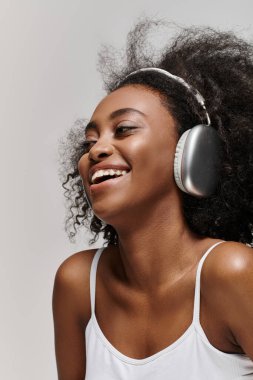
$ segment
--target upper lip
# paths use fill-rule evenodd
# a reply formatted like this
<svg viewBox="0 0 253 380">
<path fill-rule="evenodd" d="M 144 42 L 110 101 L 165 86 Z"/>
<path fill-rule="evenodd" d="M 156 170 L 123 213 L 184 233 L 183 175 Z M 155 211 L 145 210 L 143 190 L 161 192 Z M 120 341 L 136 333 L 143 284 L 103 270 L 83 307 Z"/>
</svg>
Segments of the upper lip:
<svg viewBox="0 0 253 380">
<path fill-rule="evenodd" d="M 119 164 L 111 163 L 113 164 L 107 163 L 100 163 L 91 167 L 91 168 L 89 171 L 89 181 L 91 184 L 91 179 L 94 173 L 99 170 L 107 170 L 111 169 L 118 170 L 124 170 L 128 171 L 131 169 L 126 165 Z"/>
</svg>

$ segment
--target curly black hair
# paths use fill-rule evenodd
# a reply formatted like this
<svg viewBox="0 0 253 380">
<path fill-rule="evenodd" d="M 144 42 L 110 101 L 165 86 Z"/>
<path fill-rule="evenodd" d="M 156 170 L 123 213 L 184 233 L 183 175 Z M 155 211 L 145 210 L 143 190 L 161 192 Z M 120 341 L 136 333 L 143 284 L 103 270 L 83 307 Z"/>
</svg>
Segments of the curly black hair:
<svg viewBox="0 0 253 380">
<path fill-rule="evenodd" d="M 253 46 L 231 32 L 218 31 L 211 28 L 195 27 L 182 28 L 158 55 L 148 44 L 148 35 L 151 29 L 159 27 L 163 22 L 142 18 L 128 35 L 125 63 L 115 64 L 115 56 L 110 55 L 110 49 L 104 48 L 100 53 L 100 68 L 103 73 L 105 88 L 108 94 L 120 87 L 131 84 L 142 85 L 160 94 L 168 109 L 177 121 L 179 137 L 186 130 L 199 123 L 205 115 L 194 96 L 176 81 L 166 79 L 156 73 L 142 72 L 126 78 L 129 73 L 144 67 L 155 67 L 163 69 L 181 77 L 200 92 L 205 100 L 207 109 L 211 119 L 212 127 L 216 129 L 222 140 L 223 153 L 220 183 L 215 194 L 208 198 L 196 198 L 183 192 L 183 208 L 185 217 L 190 228 L 199 235 L 241 242 L 253 247 L 253 88 Z M 117 244 L 117 234 L 113 227 L 105 224 L 92 214 L 85 197 L 81 178 L 78 173 L 77 164 L 83 153 L 82 146 L 85 124 L 85 120 L 79 120 L 69 133 L 62 150 L 62 174 L 66 176 L 63 182 L 69 211 L 65 226 L 70 238 L 75 236 L 78 226 L 86 224 L 95 235 L 91 242 L 95 241 L 101 231 L 107 244 Z"/>
</svg>

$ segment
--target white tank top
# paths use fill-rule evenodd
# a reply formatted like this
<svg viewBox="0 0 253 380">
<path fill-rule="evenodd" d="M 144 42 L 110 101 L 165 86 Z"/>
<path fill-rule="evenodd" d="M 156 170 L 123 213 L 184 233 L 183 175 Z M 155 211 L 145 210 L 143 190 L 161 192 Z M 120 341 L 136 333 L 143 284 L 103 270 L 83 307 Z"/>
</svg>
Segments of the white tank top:
<svg viewBox="0 0 253 380">
<path fill-rule="evenodd" d="M 199 262 L 196 274 L 193 319 L 191 324 L 179 339 L 172 344 L 153 355 L 143 359 L 136 359 L 128 357 L 117 350 L 107 339 L 100 328 L 96 319 L 95 312 L 95 289 L 97 264 L 103 249 L 99 249 L 96 253 L 92 262 L 90 275 L 91 317 L 87 325 L 85 333 L 86 343 L 86 373 L 85 380 L 234 380 L 253 379 L 253 362 L 250 358 L 243 354 L 230 354 L 222 352 L 211 345 L 200 324 L 199 318 L 200 304 L 200 278 L 201 270 L 204 260 L 214 247 L 223 242 L 218 242 L 208 249 Z"/>
</svg>

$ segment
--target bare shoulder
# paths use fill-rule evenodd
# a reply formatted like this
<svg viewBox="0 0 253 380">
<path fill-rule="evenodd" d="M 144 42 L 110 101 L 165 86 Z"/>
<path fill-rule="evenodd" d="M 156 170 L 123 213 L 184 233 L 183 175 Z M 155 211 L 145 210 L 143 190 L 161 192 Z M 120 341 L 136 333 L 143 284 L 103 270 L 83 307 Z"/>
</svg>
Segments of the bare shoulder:
<svg viewBox="0 0 253 380">
<path fill-rule="evenodd" d="M 252 276 L 253 272 L 253 249 L 245 244 L 234 242 L 227 241 L 221 244 L 214 248 L 213 252 L 210 252 L 203 265 L 202 274 L 203 281 L 206 281 L 206 285 L 210 284 L 219 286 L 222 285 L 226 285 L 231 286 L 235 284 L 234 281 L 241 280 L 242 284 L 247 278 L 247 276 Z"/>
<path fill-rule="evenodd" d="M 84 333 L 90 318 L 90 300 L 89 277 L 92 260 L 96 250 L 89 250 L 76 253 L 67 258 L 59 267 L 55 276 L 52 304 L 54 325 L 55 345 L 58 375 L 59 379 L 82 379 L 85 377 L 86 357 Z"/>
<path fill-rule="evenodd" d="M 97 249 L 92 249 L 90 250 L 86 250 L 75 253 L 70 256 L 63 261 L 59 267 L 56 273 L 56 278 L 60 278 L 61 280 L 66 281 L 72 283 L 80 280 L 80 274 L 81 278 L 89 273 L 92 260 Z"/>
<path fill-rule="evenodd" d="M 202 281 L 203 300 L 210 306 L 209 310 L 213 310 L 213 315 L 216 315 L 216 321 L 219 317 L 232 336 L 234 344 L 238 347 L 253 360 L 253 305 L 252 301 L 253 293 L 253 249 L 243 244 L 234 242 L 225 242 L 214 249 L 208 256 L 203 264 Z"/>
<path fill-rule="evenodd" d="M 253 319 L 252 295 L 253 297 L 253 249 L 241 243 L 227 241 L 219 245 L 209 254 L 204 263 L 201 278 L 202 295 L 204 302 L 210 305 L 215 314 L 221 316 L 226 325 L 235 337 L 238 326 L 242 326 L 245 317 Z"/>
<path fill-rule="evenodd" d="M 70 307 L 74 309 L 83 323 L 88 322 L 90 315 L 90 290 L 89 283 L 90 271 L 92 260 L 97 250 L 95 249 L 76 252 L 63 261 L 57 270 L 55 277 L 53 301 L 57 303 L 59 299 L 63 298 L 71 301 Z"/>
</svg>

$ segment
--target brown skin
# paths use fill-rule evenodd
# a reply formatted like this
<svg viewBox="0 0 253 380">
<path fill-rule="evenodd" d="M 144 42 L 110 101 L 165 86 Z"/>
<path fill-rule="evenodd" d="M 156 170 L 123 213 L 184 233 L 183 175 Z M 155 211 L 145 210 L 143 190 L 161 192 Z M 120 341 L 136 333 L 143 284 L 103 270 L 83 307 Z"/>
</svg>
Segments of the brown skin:
<svg viewBox="0 0 253 380">
<path fill-rule="evenodd" d="M 173 158 L 178 137 L 175 121 L 162 103 L 158 94 L 138 85 L 120 88 L 104 98 L 93 113 L 91 120 L 96 123 L 96 128 L 88 129 L 86 139 L 94 141 L 89 152 L 82 157 L 79 163 L 79 170 L 96 215 L 115 228 L 119 236 L 119 247 L 106 247 L 98 264 L 96 292 L 96 317 L 104 334 L 114 347 L 127 356 L 140 359 L 152 355 L 171 344 L 181 336 L 191 323 L 192 317 L 195 280 L 197 265 L 204 252 L 218 240 L 199 236 L 191 232 L 183 217 L 181 193 L 173 180 Z M 220 350 L 229 353 L 246 353 L 253 361 L 253 257 L 251 249 L 240 243 L 226 242 L 216 247 L 203 264 L 201 280 L 201 309 L 200 322 L 211 344 Z M 53 300 L 56 352 L 59 380 L 82 380 L 85 375 L 85 342 L 84 331 L 90 317 L 89 277 L 90 267 L 95 250 L 80 252 L 71 256 L 61 265 L 56 274 Z M 130 172 L 113 183 L 91 189 L 89 181 L 89 170 L 96 165 L 124 165 Z M 112 118 L 112 112 L 125 108 L 133 108 L 143 113 L 127 112 Z M 131 126 L 135 129 L 117 129 L 124 126 Z"/>
</svg>

